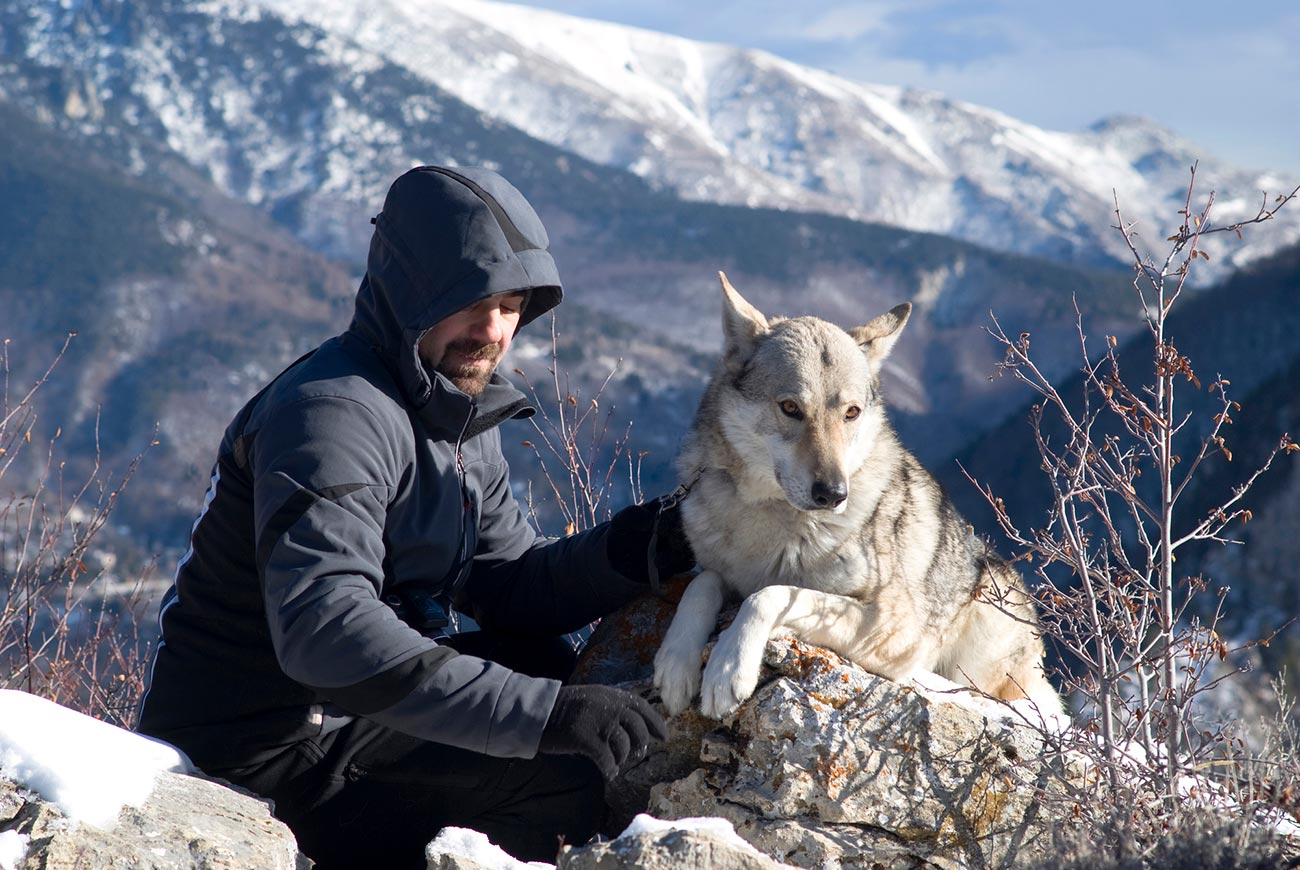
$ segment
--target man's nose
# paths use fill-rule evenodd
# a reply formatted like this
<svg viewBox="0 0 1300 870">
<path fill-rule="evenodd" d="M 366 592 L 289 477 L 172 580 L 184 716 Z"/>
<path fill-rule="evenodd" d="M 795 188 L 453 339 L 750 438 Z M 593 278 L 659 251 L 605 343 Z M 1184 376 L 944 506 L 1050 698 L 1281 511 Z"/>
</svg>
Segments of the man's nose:
<svg viewBox="0 0 1300 870">
<path fill-rule="evenodd" d="M 481 340 L 485 344 L 494 344 L 499 343 L 504 335 L 506 323 L 499 308 L 489 308 L 481 316 L 474 318 L 472 335 L 477 340 Z"/>
</svg>

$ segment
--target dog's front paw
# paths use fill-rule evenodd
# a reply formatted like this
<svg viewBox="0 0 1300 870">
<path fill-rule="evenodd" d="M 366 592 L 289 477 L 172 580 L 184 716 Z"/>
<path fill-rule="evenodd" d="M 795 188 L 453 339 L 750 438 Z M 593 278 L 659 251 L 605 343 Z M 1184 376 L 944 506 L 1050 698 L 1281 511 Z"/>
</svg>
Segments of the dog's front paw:
<svg viewBox="0 0 1300 870">
<path fill-rule="evenodd" d="M 674 716 L 686 710 L 696 696 L 700 687 L 702 651 L 686 651 L 671 648 L 666 644 L 656 653 L 655 662 L 654 683 L 670 716 Z"/>
<path fill-rule="evenodd" d="M 705 715 L 718 720 L 732 715 L 744 701 L 751 697 L 756 689 L 762 662 L 762 646 L 746 643 L 745 634 L 733 625 L 719 639 L 704 670 L 700 699 L 700 710 Z"/>
</svg>

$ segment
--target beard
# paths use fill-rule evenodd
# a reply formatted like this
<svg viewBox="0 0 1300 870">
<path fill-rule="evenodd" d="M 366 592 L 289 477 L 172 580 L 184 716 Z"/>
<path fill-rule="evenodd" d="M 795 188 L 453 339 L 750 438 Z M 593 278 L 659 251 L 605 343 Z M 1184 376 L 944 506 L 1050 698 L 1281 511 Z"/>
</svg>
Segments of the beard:
<svg viewBox="0 0 1300 870">
<path fill-rule="evenodd" d="M 479 395 L 489 382 L 501 354 L 500 346 L 496 344 L 480 345 L 473 341 L 458 341 L 448 345 L 444 352 L 442 359 L 435 368 L 463 392 L 472 397 Z M 485 360 L 490 364 L 486 366 L 473 365 L 470 361 Z"/>
</svg>

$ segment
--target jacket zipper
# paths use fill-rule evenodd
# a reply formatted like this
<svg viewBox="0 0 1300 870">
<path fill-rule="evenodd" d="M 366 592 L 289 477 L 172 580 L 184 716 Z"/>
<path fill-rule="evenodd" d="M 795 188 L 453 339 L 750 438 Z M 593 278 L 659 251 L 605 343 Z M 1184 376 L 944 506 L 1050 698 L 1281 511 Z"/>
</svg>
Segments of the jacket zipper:
<svg viewBox="0 0 1300 870">
<path fill-rule="evenodd" d="M 463 504 L 463 508 L 467 510 L 469 506 L 469 501 L 466 477 L 466 472 L 463 459 L 462 446 L 463 440 L 469 424 L 473 416 L 472 410 L 463 425 L 457 439 L 455 447 L 455 458 L 458 481 L 461 491 Z M 465 521 L 463 513 L 462 518 L 463 525 Z"/>
<path fill-rule="evenodd" d="M 469 565 L 472 555 L 469 551 L 469 528 L 472 505 L 467 482 L 462 450 L 463 439 L 473 416 L 472 411 L 463 424 L 455 445 L 455 456 L 456 470 L 462 501 L 461 526 L 461 537 L 456 561 L 457 573 L 446 593 L 446 611 L 451 621 L 449 627 L 453 634 L 459 629 L 459 622 L 454 606 L 455 600 L 468 577 Z"/>
</svg>

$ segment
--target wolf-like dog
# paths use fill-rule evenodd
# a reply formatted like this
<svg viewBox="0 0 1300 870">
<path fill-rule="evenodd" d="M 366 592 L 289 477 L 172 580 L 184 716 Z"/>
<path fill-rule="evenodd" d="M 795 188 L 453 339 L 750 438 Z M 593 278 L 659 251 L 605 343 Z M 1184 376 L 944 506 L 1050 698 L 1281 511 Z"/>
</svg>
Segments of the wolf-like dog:
<svg viewBox="0 0 1300 870">
<path fill-rule="evenodd" d="M 756 689 L 764 647 L 769 637 L 787 633 L 838 653 L 871 672 L 899 681 L 929 671 L 1008 701 L 1028 697 L 1044 717 L 1062 714 L 1061 699 L 1046 678 L 1035 608 L 1018 573 L 989 549 L 957 512 L 938 483 L 900 443 L 887 420 L 879 388 L 881 366 L 907 322 L 912 307 L 905 303 L 849 332 L 815 317 L 767 318 L 744 299 L 722 273 L 724 352 L 678 455 L 677 470 L 692 485 L 682 504 L 683 524 L 702 571 L 689 584 L 655 660 L 655 683 L 670 714 L 685 710 L 699 692 L 701 712 L 716 719 L 730 715 Z M 721 636 L 701 674 L 702 654 L 728 592 L 745 598 L 733 623 Z"/>
</svg>

